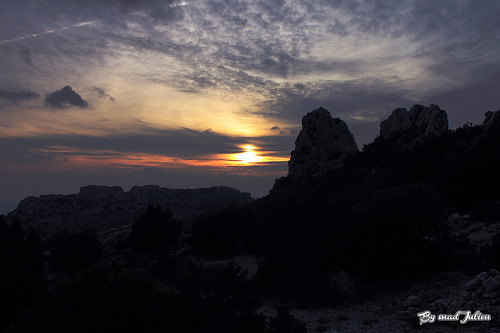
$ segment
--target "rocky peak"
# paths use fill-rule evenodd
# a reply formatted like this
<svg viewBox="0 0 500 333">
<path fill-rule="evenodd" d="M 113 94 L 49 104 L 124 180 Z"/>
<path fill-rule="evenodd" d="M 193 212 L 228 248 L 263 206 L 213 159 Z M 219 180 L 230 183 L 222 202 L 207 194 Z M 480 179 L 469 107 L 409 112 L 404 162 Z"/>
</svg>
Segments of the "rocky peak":
<svg viewBox="0 0 500 333">
<path fill-rule="evenodd" d="M 440 109 L 439 106 L 433 104 L 428 107 L 421 105 L 415 105 L 408 111 L 404 108 L 398 108 L 393 111 L 389 118 L 381 122 L 380 127 L 380 137 L 387 138 L 396 133 L 407 131 L 411 131 L 414 139 L 427 136 L 440 136 L 448 131 L 448 121 L 446 112 Z"/>
<path fill-rule="evenodd" d="M 345 122 L 338 118 L 332 118 L 329 112 L 325 108 L 320 108 L 306 114 L 302 119 L 302 129 L 295 142 L 295 150 L 291 153 L 291 157 L 288 164 L 289 168 L 289 177 L 294 178 L 302 178 L 313 177 L 324 174 L 330 170 L 341 166 L 344 158 L 349 154 L 359 152 L 354 138 Z"/>
</svg>

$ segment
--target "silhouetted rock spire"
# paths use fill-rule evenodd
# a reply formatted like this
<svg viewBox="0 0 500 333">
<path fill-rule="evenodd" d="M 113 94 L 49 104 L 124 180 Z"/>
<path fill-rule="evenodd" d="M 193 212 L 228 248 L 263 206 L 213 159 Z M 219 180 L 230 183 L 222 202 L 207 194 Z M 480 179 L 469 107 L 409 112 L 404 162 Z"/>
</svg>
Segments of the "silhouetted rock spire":
<svg viewBox="0 0 500 333">
<path fill-rule="evenodd" d="M 433 104 L 428 107 L 421 105 L 415 105 L 408 111 L 404 108 L 398 108 L 393 111 L 389 118 L 381 122 L 380 127 L 380 137 L 387 138 L 391 136 L 392 134 L 405 131 L 411 131 L 414 139 L 424 136 L 440 136 L 448 131 L 448 121 L 446 112 L 440 109 L 439 106 Z"/>
<path fill-rule="evenodd" d="M 329 112 L 325 108 L 320 108 L 306 114 L 302 119 L 302 129 L 295 142 L 295 150 L 291 153 L 291 157 L 289 161 L 289 177 L 297 179 L 317 176 L 324 174 L 333 169 L 342 165 L 344 158 L 349 154 L 359 152 L 354 138 L 345 122 L 338 118 L 332 118 Z"/>
</svg>

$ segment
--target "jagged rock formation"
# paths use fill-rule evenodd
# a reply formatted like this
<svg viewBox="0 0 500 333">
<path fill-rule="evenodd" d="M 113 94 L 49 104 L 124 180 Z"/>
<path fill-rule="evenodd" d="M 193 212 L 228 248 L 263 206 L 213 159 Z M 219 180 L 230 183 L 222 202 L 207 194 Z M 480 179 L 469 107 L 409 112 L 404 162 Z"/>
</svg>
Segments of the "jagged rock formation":
<svg viewBox="0 0 500 333">
<path fill-rule="evenodd" d="M 332 118 L 329 112 L 325 108 L 320 108 L 306 114 L 302 119 L 302 129 L 295 142 L 295 149 L 291 154 L 288 166 L 289 172 L 288 177 L 296 179 L 303 179 L 322 175 L 335 168 L 341 166 L 344 158 L 349 154 L 359 152 L 354 138 L 345 122 L 338 118 Z"/>
<path fill-rule="evenodd" d="M 380 137 L 387 138 L 396 133 L 407 131 L 411 131 L 414 139 L 427 136 L 440 136 L 448 131 L 448 121 L 446 112 L 440 109 L 439 106 L 433 104 L 428 107 L 421 105 L 415 105 L 408 111 L 404 108 L 398 108 L 393 111 L 389 118 L 381 122 L 380 127 Z"/>
<path fill-rule="evenodd" d="M 249 193 L 239 191 L 231 187 L 221 186 L 208 188 L 188 189 L 170 189 L 153 185 L 143 186 L 134 186 L 128 193 L 118 186 L 111 187 L 90 185 L 81 187 L 79 194 L 61 195 L 42 195 L 38 197 L 31 196 L 22 200 L 16 209 L 7 216 L 10 221 L 16 218 L 21 219 L 27 228 L 33 228 L 41 235 L 47 235 L 59 230 L 67 230 L 74 231 L 95 228 L 99 230 L 105 230 L 111 227 L 117 227 L 131 223 L 144 211 L 148 204 L 159 205 L 170 208 L 174 213 L 174 217 L 183 220 L 202 213 L 215 211 L 233 203 L 245 203 L 253 200 Z"/>
</svg>

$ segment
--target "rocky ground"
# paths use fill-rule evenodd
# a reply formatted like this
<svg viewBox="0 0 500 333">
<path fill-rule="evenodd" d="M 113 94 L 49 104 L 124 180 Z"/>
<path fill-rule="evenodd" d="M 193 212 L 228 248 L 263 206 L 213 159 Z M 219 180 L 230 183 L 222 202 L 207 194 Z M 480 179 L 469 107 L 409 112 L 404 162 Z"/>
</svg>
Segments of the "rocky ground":
<svg viewBox="0 0 500 333">
<path fill-rule="evenodd" d="M 291 309 L 290 314 L 306 326 L 308 332 L 328 332 L 332 333 L 363 332 L 449 332 L 500 332 L 500 317 L 495 309 L 490 322 L 474 322 L 470 321 L 466 323 L 437 321 L 420 325 L 417 313 L 428 310 L 433 314 L 455 314 L 457 310 L 471 310 L 472 314 L 478 310 L 485 314 L 492 310 L 491 302 L 495 303 L 498 298 L 495 294 L 495 299 L 485 302 L 483 297 L 478 296 L 474 303 L 463 297 L 476 292 L 482 293 L 482 283 L 490 278 L 496 279 L 500 274 L 494 270 L 491 272 L 484 272 L 473 277 L 467 275 L 463 272 L 445 272 L 424 280 L 415 282 L 408 288 L 397 288 L 389 292 L 376 292 L 365 301 L 351 303 L 331 308 L 316 308 L 312 309 L 296 308 Z M 258 267 L 258 260 L 253 256 L 239 256 L 230 259 L 205 261 L 206 266 L 225 265 L 231 261 L 247 270 L 250 278 L 254 275 Z M 276 302 L 270 300 L 258 310 L 269 318 L 276 316 Z M 500 292 L 500 276 L 499 283 L 498 292 Z"/>
<path fill-rule="evenodd" d="M 474 279 L 462 272 L 457 273 L 445 273 L 428 281 L 417 282 L 410 288 L 376 294 L 367 301 L 340 306 L 333 308 L 309 309 L 291 309 L 291 314 L 301 322 L 305 324 L 308 332 L 412 332 L 416 331 L 421 332 L 500 332 L 499 320 L 493 316 L 491 322 L 469 322 L 462 324 L 455 322 L 447 322 L 437 321 L 420 325 L 417 313 L 422 311 L 435 309 L 437 300 L 445 300 L 450 303 L 461 297 L 467 283 Z M 463 310 L 470 310 L 474 313 L 477 309 L 487 314 L 486 309 L 464 307 Z M 418 302 L 413 304 L 414 297 L 418 297 Z M 436 315 L 440 313 L 433 310 L 432 313 Z"/>
</svg>

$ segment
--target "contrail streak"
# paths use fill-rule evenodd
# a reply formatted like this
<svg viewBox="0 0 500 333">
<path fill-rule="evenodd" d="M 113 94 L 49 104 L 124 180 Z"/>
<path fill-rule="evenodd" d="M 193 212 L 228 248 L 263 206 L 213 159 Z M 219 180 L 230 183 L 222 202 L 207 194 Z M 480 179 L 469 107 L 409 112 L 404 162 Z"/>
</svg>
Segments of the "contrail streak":
<svg viewBox="0 0 500 333">
<path fill-rule="evenodd" d="M 94 20 L 90 21 L 82 22 L 57 29 L 53 29 L 45 31 L 40 33 L 32 34 L 27 35 L 10 39 L 2 40 L 0 41 L 0 45 L 3 44 L 17 41 L 26 39 L 54 33 L 66 30 L 73 28 L 76 28 L 94 24 L 101 22 L 101 20 Z M 184 2 L 177 4 L 173 4 L 167 7 L 176 7 L 188 5 L 189 4 Z M 148 11 L 142 11 L 129 14 L 131 15 L 135 15 L 150 12 L 153 10 L 146 10 Z"/>
<path fill-rule="evenodd" d="M 94 20 L 92 21 L 88 21 L 79 23 L 61 28 L 57 29 L 48 30 L 40 33 L 32 34 L 27 35 L 10 39 L 0 41 L 0 45 L 6 43 L 22 40 L 34 37 L 42 36 L 43 35 L 50 34 L 66 30 L 72 28 L 80 27 L 89 25 L 94 24 L 99 22 L 99 20 Z"/>
</svg>

